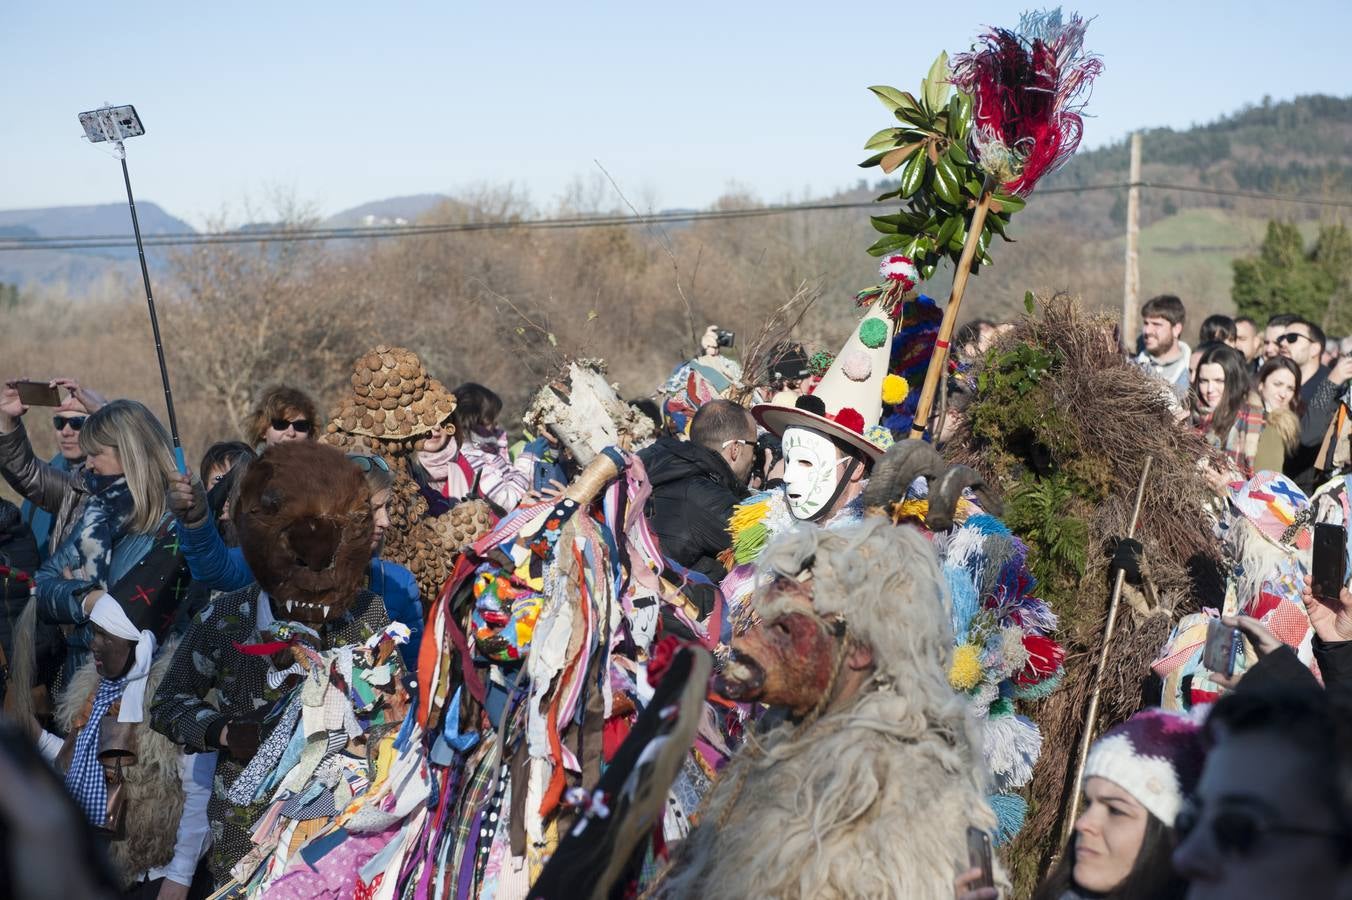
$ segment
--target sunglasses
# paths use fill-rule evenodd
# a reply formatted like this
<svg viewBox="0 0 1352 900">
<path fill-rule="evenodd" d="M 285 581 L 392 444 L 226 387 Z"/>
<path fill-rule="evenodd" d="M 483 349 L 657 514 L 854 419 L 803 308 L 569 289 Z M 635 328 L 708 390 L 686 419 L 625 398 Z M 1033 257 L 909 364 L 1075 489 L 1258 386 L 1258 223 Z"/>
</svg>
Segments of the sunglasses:
<svg viewBox="0 0 1352 900">
<path fill-rule="evenodd" d="M 391 472 L 389 465 L 382 457 L 357 454 L 349 454 L 348 457 L 363 473 L 369 473 L 374 468 L 387 473 Z"/>
<path fill-rule="evenodd" d="M 1293 332 L 1281 335 L 1275 340 L 1280 344 L 1293 344 L 1300 340 L 1313 341 L 1308 335 Z"/>
<path fill-rule="evenodd" d="M 309 434 L 313 424 L 307 419 L 289 420 L 278 418 L 273 418 L 270 423 L 273 429 L 279 432 L 285 432 L 289 427 L 299 434 Z"/>
<path fill-rule="evenodd" d="M 54 429 L 58 431 L 62 431 L 68 426 L 74 431 L 79 432 L 87 420 L 88 416 L 58 416 L 53 417 L 52 421 Z"/>
<path fill-rule="evenodd" d="M 1222 809 L 1210 817 L 1211 836 L 1218 851 L 1225 856 L 1242 856 L 1251 853 L 1268 835 L 1279 834 L 1346 840 L 1347 836 L 1338 830 L 1309 828 L 1269 822 L 1253 811 L 1241 809 Z M 1180 844 L 1202 823 L 1203 815 L 1200 805 L 1194 798 L 1187 798 L 1177 814 L 1175 827 Z"/>
</svg>

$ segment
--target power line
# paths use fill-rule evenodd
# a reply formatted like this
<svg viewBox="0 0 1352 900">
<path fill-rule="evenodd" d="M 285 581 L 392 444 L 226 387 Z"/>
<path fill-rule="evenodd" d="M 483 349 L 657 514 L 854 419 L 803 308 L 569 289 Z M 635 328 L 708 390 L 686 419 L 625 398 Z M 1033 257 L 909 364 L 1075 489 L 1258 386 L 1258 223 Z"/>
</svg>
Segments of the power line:
<svg viewBox="0 0 1352 900">
<path fill-rule="evenodd" d="M 798 213 L 881 208 L 875 201 L 847 202 L 770 206 L 745 209 L 657 213 L 646 216 L 615 215 L 484 222 L 327 228 L 272 228 L 244 232 L 172 233 L 144 237 L 145 245 L 157 247 L 312 241 L 375 239 L 504 230 L 550 230 L 603 227 L 630 227 L 649 224 L 668 224 L 745 219 Z M 39 250 L 117 249 L 135 247 L 132 237 L 123 235 L 62 236 L 0 238 L 0 251 Z M 1156 182 L 1136 182 L 1138 187 L 1352 209 L 1352 200 L 1320 199 L 1281 194 L 1179 185 Z M 1118 190 L 1133 186 L 1128 181 L 1104 184 L 1045 188 L 1038 191 L 1039 195 Z"/>
</svg>

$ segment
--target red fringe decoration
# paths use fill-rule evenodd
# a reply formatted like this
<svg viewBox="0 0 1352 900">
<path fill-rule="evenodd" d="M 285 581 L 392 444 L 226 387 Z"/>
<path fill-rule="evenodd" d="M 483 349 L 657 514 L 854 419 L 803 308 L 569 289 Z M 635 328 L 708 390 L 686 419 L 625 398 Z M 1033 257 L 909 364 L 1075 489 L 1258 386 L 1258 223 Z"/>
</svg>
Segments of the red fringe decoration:
<svg viewBox="0 0 1352 900">
<path fill-rule="evenodd" d="M 1080 97 L 1103 68 L 1100 59 L 1081 52 L 1086 23 L 1076 15 L 1063 25 L 1058 13 L 1024 20 L 1021 32 L 993 28 L 979 40 L 983 46 L 954 58 L 951 83 L 974 97 L 974 148 L 980 161 L 993 163 L 995 154 L 1011 153 L 1016 175 L 1001 186 L 1004 191 L 1022 196 L 1029 195 L 1040 178 L 1062 166 L 1079 146 L 1083 130 L 1082 110 L 1087 99 Z"/>
</svg>

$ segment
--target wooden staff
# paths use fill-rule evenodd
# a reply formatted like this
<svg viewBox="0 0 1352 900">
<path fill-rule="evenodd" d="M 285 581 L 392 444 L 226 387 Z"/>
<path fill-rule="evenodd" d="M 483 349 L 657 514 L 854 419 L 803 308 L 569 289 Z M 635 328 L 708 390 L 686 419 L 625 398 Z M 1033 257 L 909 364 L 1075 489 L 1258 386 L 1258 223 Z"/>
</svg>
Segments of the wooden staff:
<svg viewBox="0 0 1352 900">
<path fill-rule="evenodd" d="M 1074 779 L 1071 783 L 1072 798 L 1068 816 L 1063 827 L 1063 845 L 1068 841 L 1079 811 L 1081 790 L 1080 786 L 1090 746 L 1094 737 L 1103 679 L 1126 574 L 1120 567 L 1116 573 L 1110 599 L 1109 609 L 1084 730 L 1077 753 Z M 1134 539 L 1143 503 L 1144 494 L 1154 457 L 1148 455 L 1145 459 L 1127 532 L 1128 539 Z"/>
<path fill-rule="evenodd" d="M 983 184 L 980 197 L 976 205 L 955 275 L 949 302 L 945 310 L 914 418 L 910 437 L 917 440 L 923 437 L 940 380 L 945 372 L 950 342 L 956 327 L 957 315 L 971 271 L 971 267 L 991 204 L 996 185 L 993 176 L 987 175 Z"/>
</svg>

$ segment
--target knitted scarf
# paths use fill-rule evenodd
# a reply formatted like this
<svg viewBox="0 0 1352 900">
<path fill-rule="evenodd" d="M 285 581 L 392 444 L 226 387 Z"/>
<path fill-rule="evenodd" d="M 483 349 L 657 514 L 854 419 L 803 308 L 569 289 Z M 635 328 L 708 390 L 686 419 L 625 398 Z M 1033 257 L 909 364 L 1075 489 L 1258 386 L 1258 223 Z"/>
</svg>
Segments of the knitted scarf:
<svg viewBox="0 0 1352 900">
<path fill-rule="evenodd" d="M 452 437 L 442 450 L 433 452 L 418 451 L 417 458 L 419 463 L 427 473 L 432 487 L 446 497 L 453 499 L 464 498 L 469 492 L 472 484 L 459 462 L 460 451 L 458 442 Z"/>
<path fill-rule="evenodd" d="M 1264 412 L 1260 404 L 1248 401 L 1239 410 L 1234 421 L 1223 442 L 1216 436 L 1212 427 L 1213 414 L 1209 413 L 1198 422 L 1196 427 L 1212 446 L 1222 450 L 1230 461 L 1246 480 L 1253 476 L 1253 463 L 1257 455 L 1259 439 L 1266 421 Z"/>
</svg>

